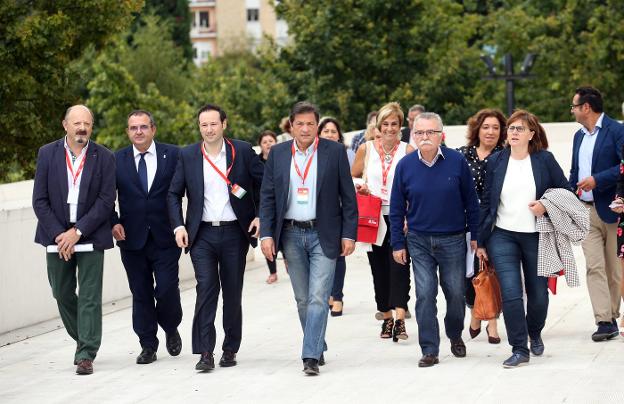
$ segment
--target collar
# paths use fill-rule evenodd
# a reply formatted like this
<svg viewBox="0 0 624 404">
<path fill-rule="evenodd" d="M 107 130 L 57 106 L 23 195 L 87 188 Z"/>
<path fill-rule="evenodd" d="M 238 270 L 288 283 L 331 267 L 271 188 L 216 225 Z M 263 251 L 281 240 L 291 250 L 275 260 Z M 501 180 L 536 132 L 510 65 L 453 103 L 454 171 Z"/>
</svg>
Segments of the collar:
<svg viewBox="0 0 624 404">
<path fill-rule="evenodd" d="M 298 146 L 297 142 L 294 138 L 293 141 L 294 147 L 296 152 L 307 156 L 308 155 L 309 155 L 314 148 L 314 142 L 317 140 L 315 140 L 309 145 L 305 151 L 301 151 L 299 147 Z"/>
<path fill-rule="evenodd" d="M 65 135 L 63 139 L 64 141 L 64 147 L 70 154 L 73 158 L 77 158 L 85 154 L 86 151 L 90 143 L 90 138 L 87 143 L 83 148 L 80 154 L 81 155 L 75 156 L 73 152 L 69 146 L 67 142 L 67 135 Z"/>
<path fill-rule="evenodd" d="M 226 141 L 224 136 L 222 139 L 222 146 L 218 156 L 214 159 L 211 158 L 205 148 L 205 144 L 202 139 L 201 146 L 206 153 L 213 161 L 221 158 L 226 155 Z"/>
<path fill-rule="evenodd" d="M 584 126 L 581 127 L 581 129 L 585 135 L 591 136 L 597 134 L 602 127 L 603 120 L 604 116 L 604 113 L 605 112 L 601 113 L 596 123 L 593 131 L 591 132 Z"/>
<path fill-rule="evenodd" d="M 149 147 L 146 152 L 146 153 L 154 155 L 156 155 L 156 150 L 155 143 L 153 140 L 151 144 Z M 133 147 L 133 152 L 134 158 L 137 158 L 141 153 L 133 144 L 132 149 Z"/>
<path fill-rule="evenodd" d="M 423 159 L 423 158 L 421 154 L 420 149 L 417 149 L 418 156 L 420 161 L 431 167 L 432 166 L 433 166 L 438 159 L 440 157 L 445 158 L 440 146 L 439 145 L 436 155 L 431 162 L 432 163 L 430 163 Z"/>
</svg>

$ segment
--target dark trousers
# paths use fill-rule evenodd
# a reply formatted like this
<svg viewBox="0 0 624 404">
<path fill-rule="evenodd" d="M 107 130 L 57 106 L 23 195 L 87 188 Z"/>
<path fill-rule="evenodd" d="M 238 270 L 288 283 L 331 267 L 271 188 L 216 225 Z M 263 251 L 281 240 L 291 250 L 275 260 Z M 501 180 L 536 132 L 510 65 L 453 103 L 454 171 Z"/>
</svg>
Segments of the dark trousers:
<svg viewBox="0 0 624 404">
<path fill-rule="evenodd" d="M 276 272 L 276 256 L 275 259 L 273 261 L 269 261 L 267 258 L 266 261 L 267 265 L 269 269 L 270 274 L 275 274 Z"/>
<path fill-rule="evenodd" d="M 99 251 L 74 253 L 69 261 L 64 261 L 55 253 L 46 253 L 48 279 L 63 323 L 70 337 L 78 343 L 74 360 L 95 359 L 101 343 L 102 329 L 102 280 L 104 252 Z M 76 286 L 80 287 L 79 292 L 76 296 Z"/>
<path fill-rule="evenodd" d="M 407 265 L 401 265 L 394 260 L 390 243 L 390 236 L 388 216 L 383 215 L 388 227 L 384 240 L 381 246 L 372 245 L 372 252 L 368 252 L 367 254 L 373 277 L 375 296 L 378 311 L 382 312 L 386 312 L 392 309 L 399 308 L 408 309 L 409 294 L 410 286 L 410 272 L 409 259 Z"/>
<path fill-rule="evenodd" d="M 178 262 L 182 251 L 179 247 L 163 248 L 157 246 L 150 234 L 142 250 L 129 250 L 121 249 L 121 258 L 127 274 L 129 286 L 133 296 L 133 309 L 132 314 L 133 328 L 138 337 L 142 347 L 157 350 L 159 343 L 157 336 L 158 324 L 168 334 L 173 333 L 181 322 L 182 318 L 178 275 L 179 271 Z"/>
<path fill-rule="evenodd" d="M 223 289 L 223 326 L 225 337 L 222 347 L 224 351 L 238 352 L 242 336 L 242 311 L 241 302 L 244 274 L 246 263 L 246 255 L 249 248 L 249 242 L 237 223 L 233 225 L 214 227 L 202 222 L 190 253 L 197 281 L 195 313 L 193 321 L 192 338 L 192 345 L 193 353 L 197 354 L 214 351 L 216 340 L 215 319 L 219 294 Z"/>
<path fill-rule="evenodd" d="M 474 307 L 476 295 L 472 280 L 477 276 L 480 269 L 480 264 L 479 258 L 475 256 L 474 259 L 474 263 L 473 267 L 474 269 L 474 273 L 472 277 L 466 278 L 466 288 L 465 292 L 466 306 L 471 309 Z"/>
<path fill-rule="evenodd" d="M 545 324 L 549 300 L 547 288 L 547 278 L 537 276 L 537 261 L 539 237 L 538 233 L 524 233 L 495 228 L 487 243 L 487 249 L 488 255 L 496 271 L 501 289 L 504 319 L 508 337 L 508 341 L 514 353 L 529 355 L 528 342 L 528 337 L 535 338 L 539 337 Z M 521 270 L 524 275 L 524 289 L 527 295 L 527 311 L 525 316 Z"/>
<path fill-rule="evenodd" d="M 346 261 L 344 256 L 339 256 L 336 261 L 335 273 L 331 295 L 334 301 L 342 301 L 344 296 L 343 293 L 344 282 L 346 271 Z"/>
</svg>

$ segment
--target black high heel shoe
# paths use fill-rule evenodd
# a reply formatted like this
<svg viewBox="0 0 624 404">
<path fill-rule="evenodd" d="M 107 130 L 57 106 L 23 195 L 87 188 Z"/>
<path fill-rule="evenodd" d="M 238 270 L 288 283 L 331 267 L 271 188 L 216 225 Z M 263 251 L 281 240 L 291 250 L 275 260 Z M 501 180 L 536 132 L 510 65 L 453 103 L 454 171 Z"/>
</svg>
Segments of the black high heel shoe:
<svg viewBox="0 0 624 404">
<path fill-rule="evenodd" d="M 487 327 L 486 325 L 486 332 L 488 335 L 488 342 L 491 344 L 499 344 L 501 341 L 502 340 L 498 337 L 494 337 L 489 335 L 489 330 L 488 332 L 489 325 L 489 323 Z"/>
<path fill-rule="evenodd" d="M 405 325 L 405 321 L 403 320 L 397 319 L 395 322 L 393 329 L 393 337 L 392 335 L 393 342 L 398 342 L 399 339 L 404 340 L 408 339 L 408 335 L 406 332 Z"/>
<path fill-rule="evenodd" d="M 479 329 L 473 329 L 470 325 L 469 328 L 469 333 L 472 339 L 476 338 L 480 333 L 481 331 L 481 327 L 477 328 Z"/>
<path fill-rule="evenodd" d="M 383 339 L 387 339 L 392 338 L 393 335 L 394 319 L 391 317 L 392 318 L 384 319 L 382 324 L 381 329 L 380 337 Z"/>
</svg>

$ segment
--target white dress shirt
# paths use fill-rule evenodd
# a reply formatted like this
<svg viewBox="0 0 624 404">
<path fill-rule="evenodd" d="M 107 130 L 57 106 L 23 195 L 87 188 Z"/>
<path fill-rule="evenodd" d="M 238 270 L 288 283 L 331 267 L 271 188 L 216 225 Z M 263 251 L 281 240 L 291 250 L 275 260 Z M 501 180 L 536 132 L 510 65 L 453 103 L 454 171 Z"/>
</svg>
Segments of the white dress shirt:
<svg viewBox="0 0 624 404">
<path fill-rule="evenodd" d="M 75 194 L 75 199 L 76 203 L 68 203 L 69 206 L 70 222 L 74 224 L 77 220 L 77 203 L 79 196 L 81 180 L 84 167 L 79 174 L 74 185 L 74 179 L 71 171 L 66 163 L 66 168 L 69 194 L 71 195 L 72 189 Z M 66 152 L 70 157 L 69 161 L 75 174 L 80 167 L 81 163 L 85 159 L 89 143 L 83 148 L 80 154 L 74 159 L 72 158 L 73 154 L 67 142 L 67 136 L 64 140 L 64 145 Z"/>
<path fill-rule="evenodd" d="M 314 153 L 314 143 L 309 146 L 304 152 L 299 149 L 296 141 L 292 141 L 295 147 L 295 156 L 291 159 L 290 172 L 290 178 L 287 205 L 287 209 L 285 213 L 285 219 L 292 219 L 298 221 L 307 221 L 316 219 L 316 207 L 317 199 L 316 195 L 317 181 L 317 158 L 318 150 Z M 308 188 L 308 202 L 304 204 L 297 202 L 298 188 Z M 309 160 L 312 155 L 312 160 L 308 174 L 304 183 L 295 168 L 295 160 L 301 174 L 304 175 L 306 166 Z"/>
<path fill-rule="evenodd" d="M 148 193 L 151 188 L 157 169 L 157 159 L 155 142 L 152 141 L 151 145 L 148 148 L 144 157 L 147 169 L 147 177 Z M 140 160 L 140 156 L 141 152 L 133 145 L 133 149 L 135 164 L 138 173 L 138 168 Z"/>
<path fill-rule="evenodd" d="M 578 163 L 578 180 L 580 181 L 592 175 L 591 170 L 593 159 L 593 152 L 597 136 L 601 128 L 604 115 L 604 113 L 601 113 L 592 132 L 590 132 L 583 126 L 581 129 L 584 134 L 579 150 Z M 581 191 L 580 199 L 584 201 L 591 202 L 594 200 L 593 195 L 593 191 Z"/>
<path fill-rule="evenodd" d="M 496 226 L 503 229 L 516 232 L 531 233 L 536 232 L 536 218 L 527 205 L 536 199 L 536 187 L 532 167 L 530 155 L 522 160 L 516 160 L 510 157 L 501 192 L 499 205 L 497 211 L 497 215 Z"/>
<path fill-rule="evenodd" d="M 204 202 L 203 207 L 202 221 L 212 222 L 213 221 L 231 221 L 238 220 L 232 208 L 229 197 L 229 190 L 225 181 L 203 157 Z M 217 157 L 213 159 L 206 153 L 216 167 L 224 174 L 226 174 L 227 168 L 225 140 L 223 141 L 222 148 Z"/>
</svg>

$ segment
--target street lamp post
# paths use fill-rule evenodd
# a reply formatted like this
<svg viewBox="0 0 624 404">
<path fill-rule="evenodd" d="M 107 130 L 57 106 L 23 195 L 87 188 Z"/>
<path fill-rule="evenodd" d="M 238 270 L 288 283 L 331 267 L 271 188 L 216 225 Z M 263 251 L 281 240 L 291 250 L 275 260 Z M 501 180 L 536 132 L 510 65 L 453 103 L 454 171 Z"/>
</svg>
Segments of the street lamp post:
<svg viewBox="0 0 624 404">
<path fill-rule="evenodd" d="M 532 53 L 527 54 L 525 57 L 522 65 L 520 74 L 514 74 L 514 69 L 512 55 L 508 53 L 503 56 L 504 74 L 498 74 L 492 58 L 488 55 L 482 55 L 481 58 L 486 65 L 490 75 L 485 77 L 488 79 L 496 79 L 505 80 L 506 84 L 506 93 L 507 113 L 509 117 L 512 114 L 515 107 L 515 89 L 514 85 L 515 80 L 525 79 L 531 76 L 529 73 L 535 62 L 537 55 Z"/>
</svg>

